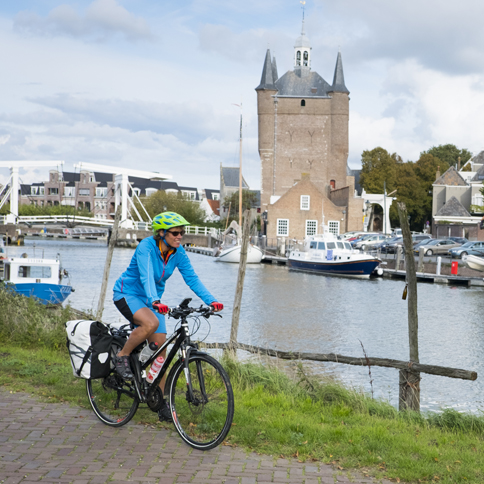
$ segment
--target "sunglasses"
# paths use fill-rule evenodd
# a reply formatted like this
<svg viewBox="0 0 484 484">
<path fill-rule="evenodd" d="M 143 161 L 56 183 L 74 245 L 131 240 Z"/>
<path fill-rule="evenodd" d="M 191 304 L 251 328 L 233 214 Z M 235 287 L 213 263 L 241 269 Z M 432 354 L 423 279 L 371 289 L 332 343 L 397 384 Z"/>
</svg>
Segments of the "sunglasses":
<svg viewBox="0 0 484 484">
<path fill-rule="evenodd" d="M 178 231 L 172 230 L 174 231 L 167 231 L 167 233 L 168 233 L 174 236 L 174 237 L 183 236 L 185 235 L 185 231 L 184 230 Z"/>
</svg>

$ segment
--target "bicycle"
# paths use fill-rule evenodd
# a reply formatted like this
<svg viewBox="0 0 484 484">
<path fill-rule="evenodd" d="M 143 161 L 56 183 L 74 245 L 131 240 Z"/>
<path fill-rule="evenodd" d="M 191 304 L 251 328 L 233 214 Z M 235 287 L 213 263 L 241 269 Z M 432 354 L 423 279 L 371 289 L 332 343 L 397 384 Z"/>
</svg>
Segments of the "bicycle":
<svg viewBox="0 0 484 484">
<path fill-rule="evenodd" d="M 207 319 L 214 314 L 211 307 L 192 308 L 187 305 L 192 301 L 188 297 L 178 306 L 169 310 L 169 317 L 180 320 L 173 334 L 143 363 L 138 359 L 139 354 L 148 342 L 141 344 L 131 353 L 130 362 L 134 377 L 127 381 L 117 374 L 112 363 L 109 375 L 101 379 L 86 379 L 86 387 L 90 404 L 97 417 L 108 426 L 119 427 L 128 423 L 134 416 L 140 403 L 146 403 L 152 411 L 157 412 L 163 403 L 163 395 L 159 385 L 178 352 L 180 356 L 174 363 L 168 374 L 165 385 L 165 392 L 175 428 L 180 436 L 188 445 L 200 450 L 209 450 L 221 444 L 230 430 L 234 413 L 234 400 L 232 387 L 228 375 L 220 363 L 208 354 L 199 351 L 198 344 L 191 341 L 187 319 L 193 314 L 200 314 L 191 318 L 203 317 Z M 113 339 L 111 354 L 111 360 L 124 345 L 133 328 L 129 323 L 117 329 L 110 328 Z M 147 369 L 153 362 L 171 343 L 173 345 L 158 375 L 151 384 L 146 379 Z"/>
</svg>

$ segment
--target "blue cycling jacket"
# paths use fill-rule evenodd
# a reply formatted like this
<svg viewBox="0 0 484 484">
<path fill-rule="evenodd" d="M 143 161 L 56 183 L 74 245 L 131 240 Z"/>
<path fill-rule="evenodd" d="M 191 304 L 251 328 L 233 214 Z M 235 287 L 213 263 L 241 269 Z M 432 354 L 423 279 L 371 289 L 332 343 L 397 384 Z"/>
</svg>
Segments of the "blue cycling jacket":
<svg viewBox="0 0 484 484">
<path fill-rule="evenodd" d="M 166 264 L 163 259 L 154 237 L 149 237 L 142 240 L 138 245 L 127 269 L 116 282 L 113 288 L 115 292 L 137 296 L 141 298 L 147 298 L 150 304 L 161 299 L 164 292 L 166 281 L 177 267 L 186 283 L 198 297 L 202 299 L 204 303 L 208 305 L 216 300 L 205 287 L 197 276 L 182 245 L 170 256 Z"/>
</svg>

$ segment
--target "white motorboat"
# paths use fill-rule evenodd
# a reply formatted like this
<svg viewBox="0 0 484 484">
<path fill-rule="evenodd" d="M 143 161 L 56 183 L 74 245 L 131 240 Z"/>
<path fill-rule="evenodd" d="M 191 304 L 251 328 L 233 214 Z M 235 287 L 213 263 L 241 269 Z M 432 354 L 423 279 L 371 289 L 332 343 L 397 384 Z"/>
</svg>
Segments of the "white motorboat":
<svg viewBox="0 0 484 484">
<path fill-rule="evenodd" d="M 478 256 L 472 255 L 468 255 L 463 257 L 464 264 L 465 262 L 469 268 L 479 271 L 484 272 L 484 258 Z"/>
<path fill-rule="evenodd" d="M 362 278 L 369 278 L 381 262 L 377 257 L 353 251 L 350 243 L 339 239 L 332 233 L 327 232 L 323 235 L 315 235 L 306 238 L 304 250 L 292 250 L 288 258 L 288 265 L 290 269 L 307 272 L 335 275 L 341 275 Z"/>
<path fill-rule="evenodd" d="M 236 263 L 240 263 L 241 251 L 241 244 L 237 244 L 224 248 L 222 248 L 216 257 L 216 262 Z M 249 244 L 248 246 L 247 259 L 246 264 L 257 264 L 261 262 L 263 254 L 261 249 L 255 245 Z"/>
<path fill-rule="evenodd" d="M 6 285 L 7 289 L 12 290 L 21 295 L 34 298 L 45 305 L 59 305 L 71 294 L 72 288 L 70 285 L 62 284 L 62 278 L 68 275 L 66 271 L 61 269 L 59 256 L 55 259 L 33 258 L 27 258 L 25 253 L 23 257 L 7 257 L 2 260 L 4 270 L 3 276 L 3 280 Z"/>
</svg>

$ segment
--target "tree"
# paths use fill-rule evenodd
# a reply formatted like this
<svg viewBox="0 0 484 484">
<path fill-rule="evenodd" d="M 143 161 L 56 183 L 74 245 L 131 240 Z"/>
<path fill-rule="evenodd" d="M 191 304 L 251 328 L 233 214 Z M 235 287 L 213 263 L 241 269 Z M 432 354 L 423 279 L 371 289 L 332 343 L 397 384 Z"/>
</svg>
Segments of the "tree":
<svg viewBox="0 0 484 484">
<path fill-rule="evenodd" d="M 236 219 L 238 220 L 239 214 L 239 191 L 237 191 L 228 196 L 224 198 L 222 206 L 228 210 L 230 206 L 230 211 L 228 215 L 229 220 Z M 243 211 L 256 207 L 258 202 L 256 193 L 252 191 L 248 190 L 242 190 L 242 207 Z"/>
<path fill-rule="evenodd" d="M 167 211 L 172 211 L 181 215 L 193 225 L 201 225 L 204 223 L 205 215 L 204 211 L 197 202 L 191 200 L 186 196 L 179 193 L 168 193 L 164 191 L 158 191 L 147 197 L 142 197 L 141 201 L 146 209 L 151 218 L 152 218 L 158 214 Z M 140 214 L 144 213 L 138 203 L 136 203 L 138 210 Z"/>
<path fill-rule="evenodd" d="M 422 152 L 420 156 L 428 154 L 433 156 L 437 158 L 446 164 L 448 170 L 449 166 L 454 166 L 458 164 L 458 158 L 461 157 L 461 167 L 473 156 L 467 149 L 460 149 L 455 146 L 456 145 L 450 144 L 445 145 L 440 145 L 436 147 L 433 147 L 426 151 Z M 445 172 L 444 171 L 441 165 L 441 173 Z"/>
<path fill-rule="evenodd" d="M 370 151 L 367 150 L 362 153 L 362 170 L 360 176 L 360 185 L 364 188 L 367 193 L 384 193 L 384 182 L 386 182 L 387 193 L 395 189 L 397 164 L 401 162 L 401 158 L 395 153 L 391 155 L 383 148 L 378 147 Z"/>
<path fill-rule="evenodd" d="M 396 196 L 399 202 L 404 202 L 407 208 L 407 212 L 410 217 L 410 224 L 411 230 L 421 230 L 423 225 L 427 219 L 424 207 L 427 196 L 425 190 L 421 184 L 415 170 L 415 164 L 411 161 L 397 166 Z M 396 203 L 391 206 L 390 216 L 392 221 L 395 225 L 399 225 L 399 218 Z"/>
</svg>

